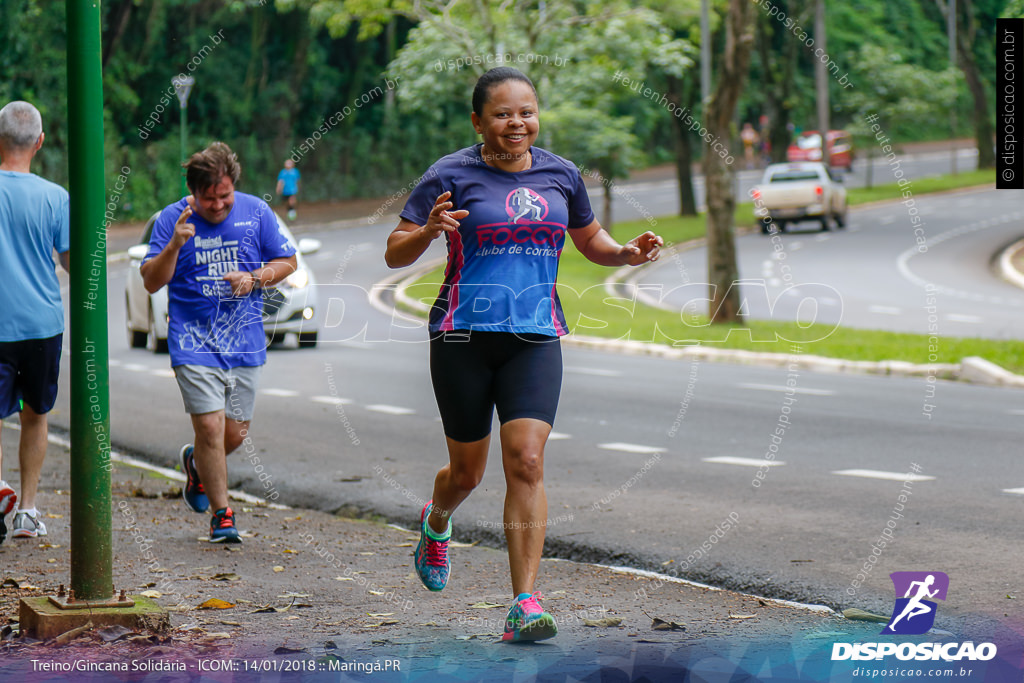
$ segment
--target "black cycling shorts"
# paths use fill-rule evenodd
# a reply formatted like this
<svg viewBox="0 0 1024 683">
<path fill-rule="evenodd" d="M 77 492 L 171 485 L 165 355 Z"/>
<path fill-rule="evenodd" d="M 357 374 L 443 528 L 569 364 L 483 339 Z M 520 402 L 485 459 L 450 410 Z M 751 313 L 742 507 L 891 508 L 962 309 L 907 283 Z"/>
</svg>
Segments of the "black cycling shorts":
<svg viewBox="0 0 1024 683">
<path fill-rule="evenodd" d="M 497 408 L 500 424 L 522 418 L 538 419 L 553 425 L 560 393 L 562 373 L 561 347 L 557 336 L 457 330 L 433 335 L 430 344 L 430 362 L 431 378 L 445 433 L 448 438 L 461 442 L 475 442 L 490 434 L 494 409 Z"/>
<path fill-rule="evenodd" d="M 51 338 L 4 342 L 0 342 L 0 419 L 22 411 L 22 401 L 38 414 L 46 414 L 51 410 L 56 400 L 63 334 L 59 334 Z"/>
</svg>

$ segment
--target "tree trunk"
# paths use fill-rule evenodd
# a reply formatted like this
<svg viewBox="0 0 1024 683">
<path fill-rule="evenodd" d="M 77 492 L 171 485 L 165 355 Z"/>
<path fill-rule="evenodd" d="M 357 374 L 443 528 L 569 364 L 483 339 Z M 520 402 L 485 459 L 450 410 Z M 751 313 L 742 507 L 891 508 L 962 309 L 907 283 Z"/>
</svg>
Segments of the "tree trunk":
<svg viewBox="0 0 1024 683">
<path fill-rule="evenodd" d="M 123 0 L 118 7 L 110 16 L 110 22 L 106 39 L 104 40 L 105 46 L 102 58 L 102 68 L 106 69 L 108 63 L 112 55 L 117 50 L 117 45 L 124 34 L 129 22 L 134 4 L 132 0 Z"/>
<path fill-rule="evenodd" d="M 735 198 L 733 194 L 733 170 L 719 154 L 709 149 L 704 155 L 703 163 L 706 185 L 708 212 L 707 236 L 710 318 L 712 323 L 742 323 L 739 290 L 735 283 L 738 279 L 734 229 Z M 719 63 L 719 75 L 706 110 L 706 124 L 710 133 L 728 147 L 732 138 L 732 124 L 738 99 L 746 81 L 753 42 L 752 28 L 753 4 L 747 0 L 730 0 L 728 15 L 724 17 L 725 47 Z"/>
<path fill-rule="evenodd" d="M 602 184 L 604 188 L 603 199 L 603 213 L 601 225 L 607 231 L 611 234 L 613 216 L 612 211 L 612 196 L 611 187 L 612 183 L 606 182 L 602 174 Z"/>
<path fill-rule="evenodd" d="M 973 50 L 973 39 L 975 31 L 972 3 L 967 0 L 960 0 L 957 4 L 958 10 L 957 45 L 958 61 L 974 101 L 973 115 L 978 156 L 978 169 L 995 168 L 994 139 L 993 123 L 989 113 L 988 96 Z"/>
<path fill-rule="evenodd" d="M 674 145 L 676 152 L 676 168 L 679 196 L 680 216 L 692 216 L 697 215 L 697 207 L 693 188 L 692 167 L 692 145 L 688 130 L 678 116 L 671 116 Z M 693 88 L 684 88 L 682 79 L 668 75 L 668 98 L 679 106 L 691 110 L 694 103 L 692 96 L 684 98 L 684 92 L 692 94 Z"/>
<path fill-rule="evenodd" d="M 774 18 L 764 16 L 756 21 L 757 45 L 764 76 L 763 87 L 758 90 L 764 98 L 765 112 L 770 122 L 767 133 L 771 163 L 785 162 L 787 149 L 791 141 L 791 133 L 789 129 L 790 115 L 795 100 L 791 95 L 798 58 L 799 41 L 793 39 L 789 32 L 783 30 Z M 781 1 L 777 3 L 789 17 L 804 13 L 804 6 L 797 0 L 786 3 Z"/>
</svg>

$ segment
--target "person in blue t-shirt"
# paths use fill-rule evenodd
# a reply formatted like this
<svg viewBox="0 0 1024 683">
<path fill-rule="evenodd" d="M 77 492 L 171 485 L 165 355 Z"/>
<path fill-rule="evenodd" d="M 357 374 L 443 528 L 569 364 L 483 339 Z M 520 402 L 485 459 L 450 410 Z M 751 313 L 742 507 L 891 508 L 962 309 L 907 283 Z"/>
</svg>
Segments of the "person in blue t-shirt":
<svg viewBox="0 0 1024 683">
<path fill-rule="evenodd" d="M 431 377 L 447 441 L 449 461 L 436 475 L 432 498 L 421 511 L 419 543 L 415 551 L 415 567 L 426 588 L 437 592 L 445 587 L 452 567 L 448 555 L 452 513 L 482 479 L 487 459 L 493 411 L 497 408 L 507 489 L 504 520 L 514 601 L 506 620 L 503 641 L 540 640 L 554 636 L 557 630 L 553 618 L 540 606 L 534 588 L 544 543 L 547 505 L 543 482 L 544 449 L 554 420 L 561 385 L 562 365 L 559 339 L 568 329 L 555 288 L 558 262 L 567 234 L 585 257 L 601 266 L 639 265 L 657 259 L 663 239 L 649 231 L 621 246 L 596 222 L 581 175 L 571 162 L 533 145 L 539 132 L 538 97 L 531 80 L 516 69 L 501 66 L 481 76 L 473 92 L 471 121 L 483 142 L 440 159 L 428 170 L 410 196 L 387 245 L 385 260 L 393 268 L 415 263 L 433 240 L 444 234 L 449 255 L 443 285 L 429 316 Z"/>
<path fill-rule="evenodd" d="M 48 441 L 48 414 L 56 400 L 64 323 L 60 286 L 52 259 L 55 250 L 64 269 L 69 271 L 69 194 L 65 189 L 30 172 L 31 161 L 44 142 L 40 112 L 29 102 L 14 101 L 0 109 L 0 303 L 0 420 L 20 412 L 19 460 L 22 497 L 13 521 L 13 537 L 34 538 L 48 533 L 34 502 Z M 0 476 L 0 544 L 8 535 L 4 519 L 18 500 L 14 490 Z"/>
<path fill-rule="evenodd" d="M 261 288 L 281 281 L 296 270 L 295 248 L 279 229 L 276 217 L 264 200 L 235 190 L 241 169 L 236 156 L 225 143 L 215 142 L 186 161 L 186 182 L 192 194 L 165 208 L 154 225 L 148 252 L 141 267 L 144 286 L 151 293 L 168 286 L 168 343 L 171 362 L 186 410 L 191 416 L 195 439 L 179 451 L 187 481 L 182 492 L 187 506 L 197 513 L 213 508 L 209 542 L 240 542 L 232 510 L 228 507 L 226 456 L 243 443 L 251 423 L 259 374 L 266 359 Z"/>
<path fill-rule="evenodd" d="M 278 195 L 284 199 L 288 208 L 288 220 L 295 220 L 297 215 L 296 210 L 296 196 L 299 190 L 299 186 L 301 175 L 299 171 L 295 167 L 295 162 L 290 158 L 285 161 L 283 169 L 279 172 L 276 190 Z"/>
</svg>

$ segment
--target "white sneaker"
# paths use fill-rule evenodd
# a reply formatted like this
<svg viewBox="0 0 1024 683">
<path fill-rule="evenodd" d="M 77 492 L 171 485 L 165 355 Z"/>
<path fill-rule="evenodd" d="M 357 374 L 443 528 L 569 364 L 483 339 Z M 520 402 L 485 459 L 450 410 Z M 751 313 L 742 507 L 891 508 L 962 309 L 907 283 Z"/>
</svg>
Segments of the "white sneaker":
<svg viewBox="0 0 1024 683">
<path fill-rule="evenodd" d="M 23 511 L 19 511 L 14 514 L 12 537 L 17 538 L 34 538 L 40 536 L 47 536 L 47 531 L 45 525 L 39 518 L 38 512 L 35 516 Z"/>
</svg>

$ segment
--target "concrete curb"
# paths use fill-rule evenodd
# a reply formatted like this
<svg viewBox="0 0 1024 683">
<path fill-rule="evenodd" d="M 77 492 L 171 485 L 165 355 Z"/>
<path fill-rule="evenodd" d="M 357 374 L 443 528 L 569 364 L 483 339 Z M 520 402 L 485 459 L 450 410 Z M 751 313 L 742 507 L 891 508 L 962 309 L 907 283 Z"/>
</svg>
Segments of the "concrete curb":
<svg viewBox="0 0 1024 683">
<path fill-rule="evenodd" d="M 998 265 L 1000 274 L 1005 280 L 1018 287 L 1024 289 L 1024 273 L 1021 273 L 1013 264 L 1013 259 L 1016 254 L 1024 249 L 1024 239 L 1023 239 L 1012 244 L 1001 252 L 996 260 Z"/>
</svg>

